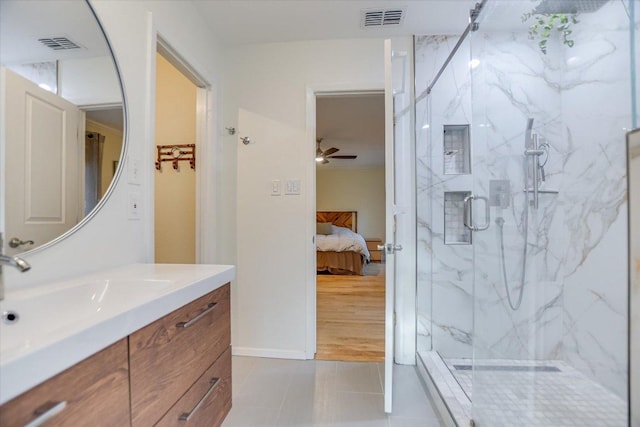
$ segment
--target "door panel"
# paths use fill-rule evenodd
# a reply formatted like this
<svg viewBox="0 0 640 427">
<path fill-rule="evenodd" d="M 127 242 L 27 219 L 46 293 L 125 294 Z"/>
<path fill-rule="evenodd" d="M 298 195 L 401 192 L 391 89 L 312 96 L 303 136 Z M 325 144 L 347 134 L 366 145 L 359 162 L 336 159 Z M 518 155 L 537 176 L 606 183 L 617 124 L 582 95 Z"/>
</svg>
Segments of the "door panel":
<svg viewBox="0 0 640 427">
<path fill-rule="evenodd" d="M 83 216 L 83 200 L 81 196 L 82 175 L 84 156 L 79 138 L 82 113 L 76 106 L 54 94 L 40 88 L 35 84 L 6 69 L 2 69 L 3 91 L 5 95 L 5 153 L 6 157 L 5 168 L 5 242 L 16 236 L 22 240 L 34 240 L 34 247 L 54 239 L 76 225 Z M 13 249 L 7 246 L 5 252 L 11 254 L 28 250 L 28 245 Z"/>
<path fill-rule="evenodd" d="M 412 80 L 410 51 L 412 47 L 408 38 L 397 40 L 385 40 L 385 157 L 386 239 L 385 346 L 385 373 L 384 377 L 385 397 L 385 412 L 392 413 L 393 399 L 393 363 L 415 364 L 415 198 L 413 188 L 415 188 L 415 171 L 413 159 L 413 89 L 410 85 Z"/>
</svg>

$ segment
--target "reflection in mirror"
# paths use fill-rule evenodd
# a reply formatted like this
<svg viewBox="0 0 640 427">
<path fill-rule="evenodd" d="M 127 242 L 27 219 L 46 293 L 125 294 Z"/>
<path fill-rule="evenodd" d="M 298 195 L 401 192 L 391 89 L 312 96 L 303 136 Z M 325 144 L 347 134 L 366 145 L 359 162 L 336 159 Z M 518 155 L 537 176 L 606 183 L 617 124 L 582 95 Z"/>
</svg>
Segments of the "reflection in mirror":
<svg viewBox="0 0 640 427">
<path fill-rule="evenodd" d="M 123 146 L 124 122 L 122 89 L 114 60 L 101 28 L 87 2 L 75 0 L 47 0 L 43 1 L 1 0 L 0 5 L 0 91 L 3 95 L 0 105 L 0 152 L 4 154 L 0 160 L 5 179 L 0 199 L 0 228 L 4 242 L 0 252 L 12 255 L 37 248 L 64 235 L 91 214 L 105 196 L 116 173 Z"/>
</svg>

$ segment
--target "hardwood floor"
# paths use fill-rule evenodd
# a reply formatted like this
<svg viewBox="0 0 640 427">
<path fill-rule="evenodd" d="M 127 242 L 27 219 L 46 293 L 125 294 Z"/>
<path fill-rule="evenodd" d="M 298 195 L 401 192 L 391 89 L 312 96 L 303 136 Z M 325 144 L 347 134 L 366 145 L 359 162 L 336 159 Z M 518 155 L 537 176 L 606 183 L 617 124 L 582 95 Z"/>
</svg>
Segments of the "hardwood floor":
<svg viewBox="0 0 640 427">
<path fill-rule="evenodd" d="M 384 361 L 385 311 L 385 273 L 384 264 L 372 263 L 364 267 L 365 276 L 317 275 L 317 340 L 316 359 L 350 361 Z"/>
</svg>

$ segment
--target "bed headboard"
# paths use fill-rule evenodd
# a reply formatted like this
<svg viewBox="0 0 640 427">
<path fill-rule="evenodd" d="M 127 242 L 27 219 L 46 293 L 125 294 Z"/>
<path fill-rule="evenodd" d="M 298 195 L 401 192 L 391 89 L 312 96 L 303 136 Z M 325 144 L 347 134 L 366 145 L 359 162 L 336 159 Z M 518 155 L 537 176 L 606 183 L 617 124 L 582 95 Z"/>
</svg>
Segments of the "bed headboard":
<svg viewBox="0 0 640 427">
<path fill-rule="evenodd" d="M 348 228 L 357 233 L 357 211 L 318 211 L 316 214 L 316 222 L 321 223 L 325 223 L 329 222 L 336 226 Z"/>
</svg>

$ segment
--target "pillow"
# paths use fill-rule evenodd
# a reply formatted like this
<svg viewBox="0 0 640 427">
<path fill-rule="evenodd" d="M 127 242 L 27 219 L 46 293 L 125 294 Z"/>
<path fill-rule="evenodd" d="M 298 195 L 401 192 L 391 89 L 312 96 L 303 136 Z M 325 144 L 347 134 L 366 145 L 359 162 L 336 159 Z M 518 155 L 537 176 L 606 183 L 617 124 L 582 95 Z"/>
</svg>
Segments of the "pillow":
<svg viewBox="0 0 640 427">
<path fill-rule="evenodd" d="M 328 235 L 332 234 L 332 224 L 330 223 L 317 223 L 316 232 L 317 234 Z"/>
</svg>

